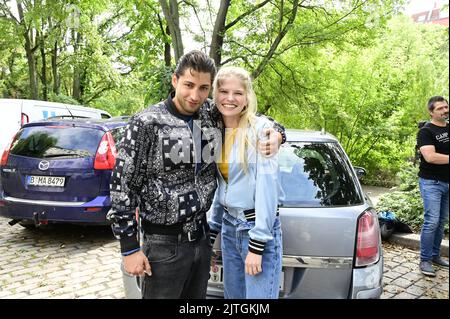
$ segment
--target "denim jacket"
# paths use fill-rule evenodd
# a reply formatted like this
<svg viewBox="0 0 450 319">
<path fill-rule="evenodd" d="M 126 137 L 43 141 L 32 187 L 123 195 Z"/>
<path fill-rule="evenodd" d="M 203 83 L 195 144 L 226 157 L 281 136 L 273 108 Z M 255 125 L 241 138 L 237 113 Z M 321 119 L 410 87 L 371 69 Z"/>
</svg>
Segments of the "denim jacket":
<svg viewBox="0 0 450 319">
<path fill-rule="evenodd" d="M 213 202 L 209 223 L 211 230 L 211 238 L 213 241 L 221 229 L 223 214 L 229 214 L 243 222 L 248 221 L 243 211 L 254 209 L 256 217 L 254 224 L 250 223 L 253 227 L 249 231 L 250 242 L 249 243 L 249 250 L 255 253 L 259 254 L 263 253 L 265 243 L 273 239 L 272 231 L 276 216 L 278 201 L 278 160 L 277 155 L 267 158 L 263 156 L 256 151 L 256 144 L 257 138 L 263 136 L 262 131 L 273 125 L 266 119 L 257 117 L 255 121 L 256 134 L 249 129 L 248 133 L 251 141 L 251 145 L 247 151 L 248 166 L 247 173 L 245 173 L 242 166 L 239 162 L 239 141 L 235 140 L 229 156 L 228 183 L 226 183 L 219 170 L 218 177 L 218 186 Z"/>
</svg>

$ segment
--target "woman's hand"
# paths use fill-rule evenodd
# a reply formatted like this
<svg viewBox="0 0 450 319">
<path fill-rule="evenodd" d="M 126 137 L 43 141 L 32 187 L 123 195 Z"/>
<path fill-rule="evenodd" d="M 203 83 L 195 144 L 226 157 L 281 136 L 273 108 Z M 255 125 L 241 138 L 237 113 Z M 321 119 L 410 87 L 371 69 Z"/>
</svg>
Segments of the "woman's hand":
<svg viewBox="0 0 450 319">
<path fill-rule="evenodd" d="M 256 275 L 261 272 L 262 272 L 262 255 L 255 254 L 251 252 L 250 251 L 247 255 L 245 262 L 245 273 L 249 275 Z"/>
</svg>

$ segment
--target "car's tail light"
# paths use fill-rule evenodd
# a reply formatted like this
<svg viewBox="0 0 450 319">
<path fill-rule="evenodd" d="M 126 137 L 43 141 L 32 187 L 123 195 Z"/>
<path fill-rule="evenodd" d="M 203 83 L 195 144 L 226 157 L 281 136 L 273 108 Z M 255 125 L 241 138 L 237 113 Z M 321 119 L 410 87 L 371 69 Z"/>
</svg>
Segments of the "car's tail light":
<svg viewBox="0 0 450 319">
<path fill-rule="evenodd" d="M 22 126 L 27 123 L 29 123 L 29 116 L 26 114 L 25 113 L 21 113 L 21 126 Z"/>
<path fill-rule="evenodd" d="M 9 154 L 16 137 L 16 135 L 14 135 L 11 141 L 4 150 L 1 156 L 0 166 L 6 166 L 6 165 L 8 161 Z"/>
<path fill-rule="evenodd" d="M 115 165 L 115 161 L 117 153 L 114 140 L 111 133 L 107 131 L 103 136 L 100 142 L 95 158 L 94 165 L 94 169 L 102 170 L 106 170 L 113 169 Z"/>
<path fill-rule="evenodd" d="M 359 217 L 358 221 L 357 232 L 356 252 L 356 256 L 355 267 L 361 267 L 366 266 L 377 262 L 380 256 L 380 233 L 378 220 L 377 213 L 372 209 L 368 209 Z"/>
</svg>

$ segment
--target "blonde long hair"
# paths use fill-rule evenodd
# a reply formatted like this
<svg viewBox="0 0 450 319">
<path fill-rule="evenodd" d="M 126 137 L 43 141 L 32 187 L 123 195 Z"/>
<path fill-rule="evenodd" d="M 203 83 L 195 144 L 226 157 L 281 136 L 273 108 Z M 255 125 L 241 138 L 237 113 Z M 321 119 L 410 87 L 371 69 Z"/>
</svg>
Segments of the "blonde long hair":
<svg viewBox="0 0 450 319">
<path fill-rule="evenodd" d="M 225 79 L 232 77 L 238 78 L 244 90 L 248 104 L 241 112 L 236 138 L 239 143 L 239 161 L 242 165 L 244 172 L 248 172 L 248 166 L 247 151 L 249 147 L 255 147 L 249 137 L 248 130 L 250 129 L 254 137 L 257 137 L 254 123 L 257 109 L 257 100 L 256 95 L 253 89 L 252 80 L 248 71 L 240 67 L 228 66 L 230 67 L 222 67 L 218 72 L 213 83 L 213 98 L 215 103 L 217 104 L 217 96 L 219 88 Z"/>
</svg>

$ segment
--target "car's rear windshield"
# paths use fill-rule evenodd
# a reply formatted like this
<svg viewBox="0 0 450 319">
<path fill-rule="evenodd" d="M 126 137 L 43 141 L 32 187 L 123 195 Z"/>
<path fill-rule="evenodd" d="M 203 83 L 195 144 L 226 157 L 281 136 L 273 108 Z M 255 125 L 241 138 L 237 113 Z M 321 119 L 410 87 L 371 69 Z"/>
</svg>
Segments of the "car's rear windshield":
<svg viewBox="0 0 450 319">
<path fill-rule="evenodd" d="M 361 204 L 363 200 L 357 186 L 354 175 L 351 171 L 350 164 L 346 158 L 341 147 L 336 143 L 288 143 L 282 146 L 279 153 L 279 178 L 281 186 L 281 194 L 280 205 L 285 206 L 308 207 L 341 206 Z"/>
<path fill-rule="evenodd" d="M 97 129 L 67 126 L 35 126 L 23 128 L 20 130 L 11 150 L 11 154 L 37 158 L 78 158 L 95 156 L 99 144 L 104 132 Z"/>
</svg>

